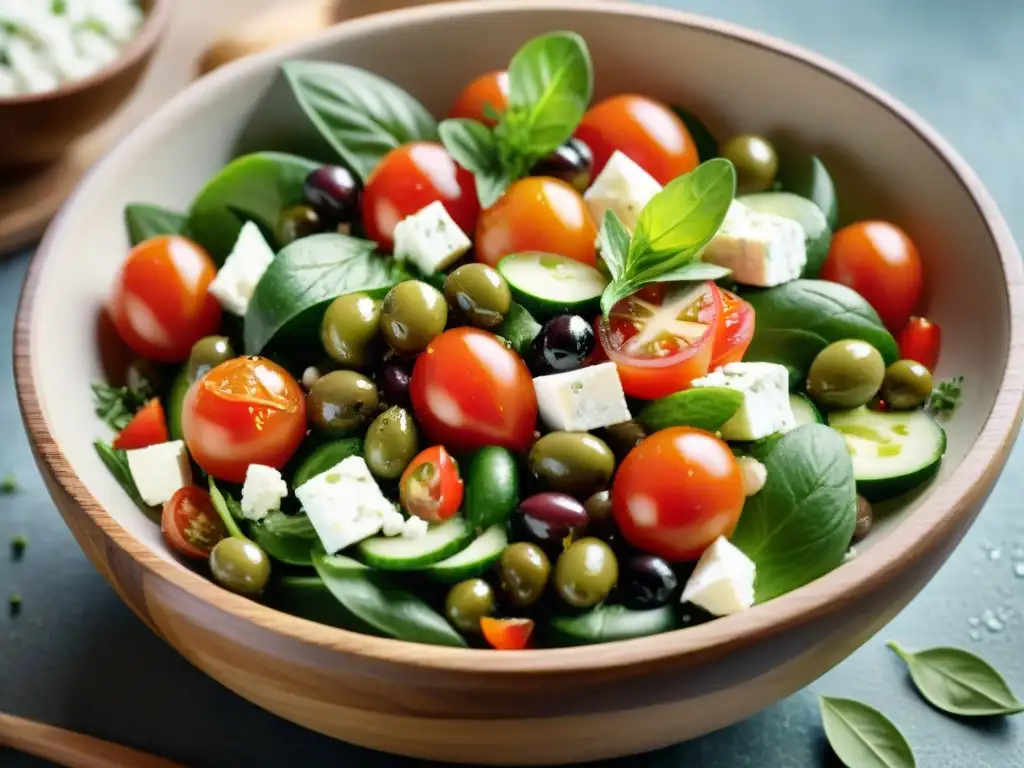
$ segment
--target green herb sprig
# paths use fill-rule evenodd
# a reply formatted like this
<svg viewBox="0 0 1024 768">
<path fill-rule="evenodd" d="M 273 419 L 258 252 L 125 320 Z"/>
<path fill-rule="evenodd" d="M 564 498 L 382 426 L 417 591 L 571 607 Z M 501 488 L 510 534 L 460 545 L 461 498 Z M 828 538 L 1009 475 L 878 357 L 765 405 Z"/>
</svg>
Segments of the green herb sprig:
<svg viewBox="0 0 1024 768">
<path fill-rule="evenodd" d="M 926 405 L 926 409 L 934 416 L 951 415 L 961 403 L 963 394 L 963 376 L 956 376 L 951 379 L 938 382 L 931 395 Z"/>
<path fill-rule="evenodd" d="M 151 392 L 140 390 L 134 390 L 126 386 L 118 387 L 112 387 L 103 382 L 94 382 L 92 386 L 96 415 L 115 431 L 119 432 L 125 428 L 133 416 L 152 396 Z"/>
</svg>

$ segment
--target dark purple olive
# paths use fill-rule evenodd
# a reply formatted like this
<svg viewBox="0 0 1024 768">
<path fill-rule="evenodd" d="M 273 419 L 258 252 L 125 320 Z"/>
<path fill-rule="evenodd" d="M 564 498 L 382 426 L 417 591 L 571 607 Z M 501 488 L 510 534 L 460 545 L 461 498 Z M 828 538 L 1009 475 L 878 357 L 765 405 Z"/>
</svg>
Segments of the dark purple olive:
<svg viewBox="0 0 1024 768">
<path fill-rule="evenodd" d="M 592 326 L 583 317 L 576 315 L 560 315 L 548 320 L 532 344 L 529 356 L 529 366 L 534 373 L 539 375 L 576 370 L 583 366 L 583 361 L 594 351 L 596 340 Z"/>
<path fill-rule="evenodd" d="M 567 182 L 582 194 L 589 187 L 592 180 L 593 162 L 593 153 L 586 143 L 575 137 L 570 137 L 567 141 L 547 156 L 538 161 L 530 171 L 530 176 L 545 176 L 557 178 Z"/>
<path fill-rule="evenodd" d="M 586 528 L 589 522 L 589 517 L 582 503 L 568 494 L 553 492 L 542 492 L 529 497 L 520 503 L 518 517 L 520 526 L 526 537 L 549 549 L 561 551 L 563 544 L 570 535 L 574 538 L 580 535 Z"/>
<path fill-rule="evenodd" d="M 409 391 L 410 375 L 406 366 L 394 363 L 389 363 L 382 368 L 377 379 L 378 386 L 382 392 L 384 401 L 390 405 L 408 406 L 410 402 Z"/>
<path fill-rule="evenodd" d="M 359 188 L 353 175 L 344 167 L 333 165 L 325 165 L 310 173 L 305 180 L 303 195 L 305 202 L 314 209 L 326 226 L 333 228 L 339 224 L 356 220 L 359 212 Z"/>
<path fill-rule="evenodd" d="M 626 561 L 625 578 L 625 592 L 624 601 L 628 607 L 636 609 L 648 609 L 660 607 L 669 603 L 675 596 L 679 586 L 679 581 L 672 569 L 663 559 L 649 555 L 637 555 Z"/>
<path fill-rule="evenodd" d="M 309 205 L 299 204 L 290 207 L 282 211 L 276 234 L 279 246 L 283 247 L 299 239 L 324 231 L 323 223 L 315 210 Z"/>
</svg>

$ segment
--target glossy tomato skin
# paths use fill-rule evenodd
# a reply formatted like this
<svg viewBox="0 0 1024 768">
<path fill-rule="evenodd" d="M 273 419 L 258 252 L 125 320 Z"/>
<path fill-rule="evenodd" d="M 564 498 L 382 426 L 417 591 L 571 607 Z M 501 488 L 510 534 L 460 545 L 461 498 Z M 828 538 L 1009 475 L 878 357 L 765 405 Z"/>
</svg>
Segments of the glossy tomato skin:
<svg viewBox="0 0 1024 768">
<path fill-rule="evenodd" d="M 565 181 L 549 177 L 530 177 L 514 182 L 497 202 L 481 213 L 476 232 L 476 260 L 495 267 L 502 257 L 512 253 L 535 251 L 560 254 L 591 266 L 595 266 L 595 244 L 598 230 L 586 204 L 578 191 Z"/>
<path fill-rule="evenodd" d="M 530 619 L 520 618 L 500 619 L 486 616 L 481 618 L 480 623 L 481 631 L 485 639 L 491 647 L 497 650 L 521 650 L 527 647 L 535 626 L 534 621 Z"/>
<path fill-rule="evenodd" d="M 194 486 L 187 486 L 178 490 L 164 506 L 161 517 L 161 530 L 169 546 L 179 554 L 190 559 L 205 560 L 209 558 L 209 553 L 217 543 L 229 535 L 222 520 L 213 507 L 212 500 L 207 492 Z"/>
<path fill-rule="evenodd" d="M 662 185 L 696 168 L 699 162 L 696 146 L 685 124 L 666 105 L 644 96 L 632 94 L 623 94 L 606 99 L 588 110 L 574 134 L 590 147 L 594 156 L 594 178 L 599 174 L 615 150 L 621 151 L 646 170 Z"/>
<path fill-rule="evenodd" d="M 403 472 L 400 483 L 400 497 L 403 508 L 410 514 L 430 522 L 439 522 L 455 516 L 463 500 L 464 485 L 454 460 L 443 446 L 438 445 L 428 448 L 416 456 Z"/>
<path fill-rule="evenodd" d="M 848 225 L 834 234 L 827 257 L 820 274 L 821 278 L 846 285 L 859 293 L 877 311 L 885 325 L 892 331 L 897 332 L 905 326 L 911 313 L 920 300 L 923 283 L 923 272 L 919 253 L 914 243 L 902 229 L 888 222 L 880 221 L 864 221 Z"/>
<path fill-rule="evenodd" d="M 367 180 L 362 196 L 362 221 L 368 238 L 377 242 L 386 250 L 394 247 L 393 235 L 395 227 L 402 219 L 420 210 L 432 202 L 440 201 L 454 220 L 465 233 L 474 232 L 480 211 L 473 175 L 458 165 L 447 151 L 440 143 L 419 141 L 402 145 L 392 150 L 383 158 Z"/>
<path fill-rule="evenodd" d="M 938 363 L 941 347 L 941 331 L 940 326 L 923 317 L 911 317 L 907 324 L 898 336 L 898 341 L 901 358 L 915 361 L 926 367 L 930 372 L 934 372 Z"/>
<path fill-rule="evenodd" d="M 634 547 L 672 562 L 695 561 L 718 536 L 730 536 L 741 514 L 745 497 L 739 464 L 726 443 L 711 433 L 691 427 L 674 427 L 657 432 L 644 440 L 628 454 L 616 474 L 612 489 L 613 515 L 625 539 Z"/>
<path fill-rule="evenodd" d="M 485 105 L 489 105 L 489 111 L 503 113 L 507 108 L 509 85 L 508 73 L 504 69 L 485 73 L 472 80 L 459 94 L 449 114 L 449 118 L 466 118 L 476 120 L 490 126 L 496 125 L 496 121 L 485 113 Z"/>
<path fill-rule="evenodd" d="M 450 329 L 432 340 L 416 362 L 410 384 L 410 392 L 415 416 L 431 440 L 453 451 L 473 450 L 489 446 L 498 446 L 517 451 L 525 450 L 532 444 L 537 415 L 537 403 L 530 372 L 521 358 L 493 334 L 469 327 Z"/>
<path fill-rule="evenodd" d="M 229 360 L 211 369 L 190 387 L 184 399 L 182 413 L 182 432 L 191 456 L 201 468 L 219 480 L 243 483 L 249 464 L 260 464 L 280 469 L 298 448 L 307 431 L 304 393 L 300 386 L 284 368 L 265 358 L 250 356 Z"/>
<path fill-rule="evenodd" d="M 187 358 L 193 344 L 201 338 L 217 332 L 221 315 L 220 305 L 208 289 L 216 273 L 216 268 L 209 256 L 198 244 L 182 236 L 159 236 L 143 242 L 132 249 L 119 274 L 108 307 L 109 314 L 120 336 L 134 352 L 145 359 L 162 362 L 181 362 Z"/>
<path fill-rule="evenodd" d="M 752 340 L 755 328 L 755 315 L 753 307 L 735 294 L 722 289 L 723 311 L 721 331 L 715 341 L 709 370 L 713 370 L 728 363 L 741 361 Z"/>
</svg>

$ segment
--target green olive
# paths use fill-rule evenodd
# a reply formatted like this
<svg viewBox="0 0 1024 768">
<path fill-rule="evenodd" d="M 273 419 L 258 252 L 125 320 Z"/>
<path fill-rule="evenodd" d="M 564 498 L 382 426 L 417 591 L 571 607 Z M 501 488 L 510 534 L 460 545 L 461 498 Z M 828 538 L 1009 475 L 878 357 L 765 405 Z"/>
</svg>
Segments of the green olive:
<svg viewBox="0 0 1024 768">
<path fill-rule="evenodd" d="M 885 372 L 885 365 L 881 354 L 867 342 L 855 339 L 847 339 L 832 343 L 819 353 L 810 366 L 807 381 L 807 393 L 819 404 L 827 408 L 838 409 L 850 409 L 869 403 L 881 387 Z"/>
<path fill-rule="evenodd" d="M 568 494 L 583 499 L 607 487 L 615 468 L 615 458 L 611 450 L 603 440 L 585 432 L 552 432 L 540 438 L 531 448 L 528 457 L 528 465 L 532 475 L 548 489 Z"/>
<path fill-rule="evenodd" d="M 587 537 L 577 541 L 561 554 L 555 568 L 554 581 L 557 592 L 566 603 L 578 608 L 586 608 L 594 606 L 606 598 L 618 580 L 618 564 L 614 553 L 606 543 L 595 538 Z"/>
<path fill-rule="evenodd" d="M 448 306 L 442 293 L 428 284 L 420 281 L 411 280 L 400 283 L 390 290 L 384 300 L 380 318 L 381 330 L 386 340 L 395 351 L 401 353 L 415 353 L 423 350 L 431 340 L 443 332 L 447 322 Z"/>
<path fill-rule="evenodd" d="M 270 577 L 270 561 L 263 549 L 250 540 L 236 537 L 228 537 L 218 542 L 210 552 L 209 564 L 214 580 L 223 587 L 238 594 L 252 596 L 260 594 L 266 586 Z"/>
<path fill-rule="evenodd" d="M 912 360 L 899 360 L 891 365 L 885 372 L 881 390 L 881 397 L 892 409 L 907 410 L 916 408 L 924 404 L 932 393 L 933 385 L 933 376 L 926 367 Z"/>
<path fill-rule="evenodd" d="M 321 323 L 321 339 L 324 349 L 331 358 L 342 366 L 353 368 L 362 368 L 368 363 L 368 351 L 379 336 L 380 326 L 381 302 L 372 298 L 364 293 L 353 293 L 337 297 L 328 308 Z"/>
<path fill-rule="evenodd" d="M 299 239 L 324 231 L 324 227 L 319 216 L 311 206 L 300 204 L 287 208 L 282 212 L 277 226 L 276 237 L 280 247 L 286 246 Z"/>
<path fill-rule="evenodd" d="M 187 374 L 190 381 L 195 381 L 216 366 L 236 356 L 228 337 L 215 335 L 202 338 L 193 345 L 187 363 Z"/>
<path fill-rule="evenodd" d="M 546 554 L 535 544 L 524 542 L 518 542 L 507 547 L 502 554 L 498 566 L 498 571 L 501 587 L 512 603 L 519 608 L 534 604 L 543 594 L 551 574 L 551 564 Z"/>
<path fill-rule="evenodd" d="M 465 633 L 480 633 L 480 619 L 493 615 L 496 611 L 495 595 L 491 586 L 484 579 L 472 578 L 455 584 L 449 592 L 446 599 L 445 612 L 447 618 L 456 628 Z"/>
<path fill-rule="evenodd" d="M 354 371 L 341 370 L 330 372 L 315 380 L 306 397 L 307 417 L 319 428 L 335 436 L 345 436 L 359 431 L 378 414 L 379 402 L 377 387 L 371 379 Z"/>
<path fill-rule="evenodd" d="M 613 451 L 617 458 L 621 461 L 634 448 L 647 437 L 646 433 L 643 427 L 636 421 L 628 421 L 606 427 L 600 431 L 601 436 Z"/>
<path fill-rule="evenodd" d="M 746 194 L 765 191 L 771 188 L 778 170 L 779 163 L 776 151 L 768 140 L 757 134 L 741 134 L 730 139 L 721 149 L 721 155 L 732 162 L 735 167 L 737 176 L 737 194 Z"/>
<path fill-rule="evenodd" d="M 511 293 L 506 281 L 493 267 L 480 263 L 471 263 L 459 267 L 449 275 L 444 284 L 444 294 L 451 307 L 462 315 L 473 325 L 483 328 L 491 328 L 501 324 L 511 305 Z"/>
<path fill-rule="evenodd" d="M 380 414 L 369 427 L 364 440 L 363 454 L 368 467 L 375 476 L 385 479 L 397 479 L 415 456 L 419 447 L 418 434 L 411 415 L 406 409 L 396 406 Z"/>
</svg>

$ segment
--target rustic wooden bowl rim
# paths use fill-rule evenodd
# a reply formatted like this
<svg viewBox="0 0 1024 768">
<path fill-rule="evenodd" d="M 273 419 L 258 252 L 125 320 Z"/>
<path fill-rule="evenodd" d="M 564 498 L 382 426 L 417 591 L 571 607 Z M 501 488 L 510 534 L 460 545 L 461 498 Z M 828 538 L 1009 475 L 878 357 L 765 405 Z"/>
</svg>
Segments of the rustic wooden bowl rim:
<svg viewBox="0 0 1024 768">
<path fill-rule="evenodd" d="M 899 118 L 941 159 L 971 197 L 1000 255 L 1010 315 L 1009 348 L 1006 367 L 991 411 L 977 439 L 958 468 L 931 493 L 927 503 L 853 561 L 802 588 L 748 611 L 700 625 L 655 636 L 595 646 L 504 653 L 413 644 L 354 633 L 294 617 L 226 591 L 201 576 L 153 553 L 108 515 L 79 479 L 49 431 L 44 418 L 25 418 L 29 435 L 52 476 L 117 547 L 133 557 L 146 576 L 156 577 L 240 620 L 289 639 L 323 649 L 421 668 L 487 675 L 562 673 L 658 664 L 688 656 L 692 658 L 717 656 L 804 623 L 810 618 L 843 609 L 847 601 L 880 588 L 936 547 L 983 501 L 1003 466 L 1020 425 L 1024 374 L 1024 272 L 1019 251 L 1002 216 L 980 180 L 956 151 L 914 112 L 861 77 L 815 53 L 767 35 L 698 15 L 610 0 L 590 0 L 587 11 L 620 16 L 638 16 L 730 38 L 799 61 L 863 94 Z M 569 11 L 579 8 L 575 0 L 473 0 L 394 11 L 352 21 L 326 31 L 316 39 L 346 37 L 385 30 L 395 22 L 412 23 L 455 15 L 467 16 L 554 9 Z M 42 413 L 33 378 L 29 329 L 39 277 L 63 223 L 60 214 L 34 256 L 21 297 L 16 324 L 15 365 L 17 391 L 23 415 Z M 266 67 L 278 58 L 301 55 L 309 40 L 231 64 L 188 89 L 151 119 L 158 122 L 186 109 L 193 95 L 238 84 L 248 72 Z M 166 13 L 167 0 L 157 6 Z"/>
</svg>

